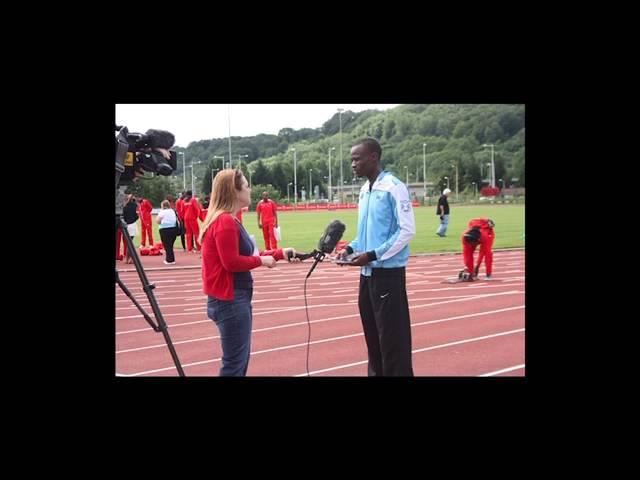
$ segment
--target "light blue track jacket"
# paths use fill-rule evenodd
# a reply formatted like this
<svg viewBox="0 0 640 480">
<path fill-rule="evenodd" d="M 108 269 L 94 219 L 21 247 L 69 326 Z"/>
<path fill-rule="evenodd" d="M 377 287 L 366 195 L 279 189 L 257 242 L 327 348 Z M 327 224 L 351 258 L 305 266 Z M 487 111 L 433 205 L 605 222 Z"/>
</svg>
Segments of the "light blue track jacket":
<svg viewBox="0 0 640 480">
<path fill-rule="evenodd" d="M 389 172 L 383 170 L 373 184 L 373 188 L 369 192 L 369 180 L 360 189 L 357 236 L 349 245 L 356 253 L 363 253 L 374 249 L 378 259 L 361 268 L 361 275 L 370 276 L 372 268 L 392 268 L 405 267 L 408 261 L 409 251 L 409 242 L 415 234 L 415 220 L 408 189 L 403 183 Z"/>
</svg>

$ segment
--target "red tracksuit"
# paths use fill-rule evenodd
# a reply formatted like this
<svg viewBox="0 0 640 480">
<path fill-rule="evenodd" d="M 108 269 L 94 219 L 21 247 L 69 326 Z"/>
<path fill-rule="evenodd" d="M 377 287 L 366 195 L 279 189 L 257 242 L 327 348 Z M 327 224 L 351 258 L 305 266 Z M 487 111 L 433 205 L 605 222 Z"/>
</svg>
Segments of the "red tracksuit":
<svg viewBox="0 0 640 480">
<path fill-rule="evenodd" d="M 116 260 L 122 260 L 127 257 L 127 245 L 126 241 L 123 241 L 122 236 L 122 232 L 120 228 L 118 226 L 116 234 Z M 121 246 L 121 244 L 123 244 L 124 250 L 122 254 L 120 254 Z"/>
<path fill-rule="evenodd" d="M 146 237 L 148 236 L 149 241 L 149 245 L 151 248 L 154 244 L 153 238 L 152 217 L 151 212 L 153 208 L 151 202 L 145 198 L 141 203 L 139 207 L 142 233 L 141 234 L 141 245 L 143 248 L 146 244 Z"/>
<path fill-rule="evenodd" d="M 274 226 L 275 228 L 277 206 L 272 200 L 268 199 L 266 200 L 268 201 L 260 200 L 256 207 L 256 211 L 260 216 L 260 223 L 262 224 L 263 236 L 265 244 L 265 250 L 277 249 L 277 242 L 274 233 Z"/>
<path fill-rule="evenodd" d="M 184 225 L 185 223 L 187 242 L 187 249 L 190 253 L 194 249 L 193 242 L 195 239 L 195 249 L 200 252 L 201 246 L 198 240 L 199 232 L 199 228 L 198 219 L 200 215 L 201 208 L 196 199 L 192 198 L 184 201 L 183 205 Z"/>
<path fill-rule="evenodd" d="M 495 233 L 493 228 L 489 227 L 487 218 L 477 218 L 469 221 L 468 228 L 463 234 L 462 237 L 464 263 L 467 270 L 473 274 L 474 270 L 473 260 L 474 251 L 479 244 L 480 248 L 478 259 L 477 266 L 479 268 L 483 259 L 485 259 L 486 271 L 486 275 L 489 276 L 492 274 L 492 263 L 493 255 L 492 248 L 495 237 Z M 480 238 L 478 243 L 473 246 L 464 241 L 464 235 L 475 226 L 480 227 Z"/>
</svg>

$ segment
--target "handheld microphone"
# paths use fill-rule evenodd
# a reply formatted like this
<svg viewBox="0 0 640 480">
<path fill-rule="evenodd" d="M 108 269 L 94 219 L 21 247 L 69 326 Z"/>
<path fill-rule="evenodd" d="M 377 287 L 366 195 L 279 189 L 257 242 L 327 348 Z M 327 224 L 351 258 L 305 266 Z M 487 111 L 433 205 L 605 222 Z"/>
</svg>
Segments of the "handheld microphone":
<svg viewBox="0 0 640 480">
<path fill-rule="evenodd" d="M 317 248 L 310 253 L 304 253 L 296 252 L 295 255 L 290 252 L 288 254 L 288 261 L 293 257 L 298 258 L 302 261 L 312 257 L 316 258 L 320 253 L 321 257 L 318 261 L 321 261 L 325 254 L 330 254 L 335 249 L 337 244 L 341 239 L 346 228 L 345 224 L 337 220 L 333 220 L 326 228 L 319 240 Z"/>
<path fill-rule="evenodd" d="M 337 220 L 335 220 L 329 224 L 325 230 L 318 243 L 318 248 L 312 252 L 315 261 L 306 278 L 310 276 L 318 263 L 324 259 L 325 255 L 330 253 L 335 249 L 337 244 L 341 239 L 346 227 L 343 223 Z"/>
<path fill-rule="evenodd" d="M 294 255 L 292 252 L 288 252 L 288 260 L 291 260 L 291 258 L 297 258 L 301 260 L 302 261 L 312 257 L 315 255 L 316 251 L 314 250 L 313 252 L 309 253 L 302 253 L 296 252 Z"/>
<path fill-rule="evenodd" d="M 342 237 L 346 228 L 345 224 L 344 224 L 338 220 L 335 220 L 329 224 L 325 230 L 318 243 L 318 250 L 326 254 L 331 253 L 335 249 L 337 244 Z"/>
</svg>

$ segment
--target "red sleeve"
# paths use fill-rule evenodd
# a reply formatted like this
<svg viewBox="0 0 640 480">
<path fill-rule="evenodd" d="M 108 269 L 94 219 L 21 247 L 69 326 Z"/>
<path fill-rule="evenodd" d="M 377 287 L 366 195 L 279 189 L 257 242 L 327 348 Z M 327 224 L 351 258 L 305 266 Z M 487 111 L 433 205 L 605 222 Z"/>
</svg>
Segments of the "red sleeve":
<svg viewBox="0 0 640 480">
<path fill-rule="evenodd" d="M 259 252 L 260 257 L 261 256 L 273 256 L 275 260 L 282 260 L 285 258 L 283 253 L 283 249 L 278 249 L 270 250 L 266 250 Z"/>
<path fill-rule="evenodd" d="M 239 272 L 248 271 L 262 265 L 261 260 L 256 256 L 244 256 L 239 254 L 239 233 L 237 224 L 230 214 L 223 214 L 217 219 L 216 223 L 220 222 L 215 231 L 215 241 L 217 249 L 219 253 L 221 262 L 225 270 L 232 272 Z"/>
</svg>

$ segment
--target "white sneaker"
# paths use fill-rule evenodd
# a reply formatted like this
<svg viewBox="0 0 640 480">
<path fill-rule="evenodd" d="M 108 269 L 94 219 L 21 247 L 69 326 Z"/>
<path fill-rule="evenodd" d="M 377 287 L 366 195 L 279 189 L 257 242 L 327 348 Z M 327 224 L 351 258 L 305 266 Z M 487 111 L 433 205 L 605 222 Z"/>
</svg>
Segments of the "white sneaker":
<svg viewBox="0 0 640 480">
<path fill-rule="evenodd" d="M 173 262 L 168 262 L 165 260 L 162 262 L 167 265 L 172 265 L 176 263 L 175 261 Z"/>
</svg>

